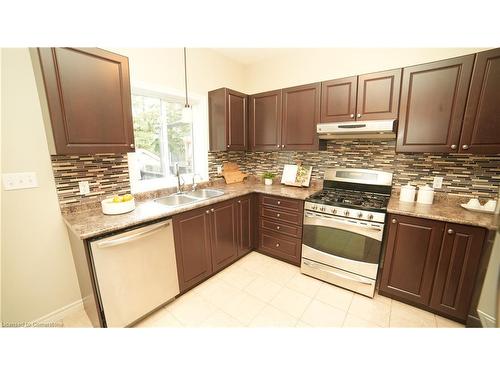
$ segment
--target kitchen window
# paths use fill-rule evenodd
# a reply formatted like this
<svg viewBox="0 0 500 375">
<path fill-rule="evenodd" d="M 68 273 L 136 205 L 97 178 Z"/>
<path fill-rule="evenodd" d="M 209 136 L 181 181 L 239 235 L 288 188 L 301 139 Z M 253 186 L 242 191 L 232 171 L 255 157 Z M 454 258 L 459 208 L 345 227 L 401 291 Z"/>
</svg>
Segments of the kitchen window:
<svg viewBox="0 0 500 375">
<path fill-rule="evenodd" d="M 177 180 L 175 173 L 177 164 L 183 181 L 190 184 L 195 173 L 203 176 L 205 171 L 197 167 L 197 163 L 205 159 L 207 165 L 207 153 L 203 146 L 196 152 L 194 130 L 198 125 L 195 114 L 193 120 L 185 121 L 182 117 L 182 110 L 184 106 L 184 99 L 179 96 L 175 96 L 162 93 L 135 89 L 132 93 L 132 109 L 135 145 L 135 152 L 129 154 L 129 168 L 132 191 L 138 192 L 176 186 Z M 197 102 L 191 101 L 193 108 L 193 114 L 198 110 Z"/>
</svg>

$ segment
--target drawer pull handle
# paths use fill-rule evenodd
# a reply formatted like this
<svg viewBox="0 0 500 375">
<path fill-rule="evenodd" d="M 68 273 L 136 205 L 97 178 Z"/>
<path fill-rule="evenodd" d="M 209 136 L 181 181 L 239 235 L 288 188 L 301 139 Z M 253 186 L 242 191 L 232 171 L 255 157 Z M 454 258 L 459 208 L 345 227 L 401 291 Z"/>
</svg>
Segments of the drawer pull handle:
<svg viewBox="0 0 500 375">
<path fill-rule="evenodd" d="M 209 210 L 213 213 L 214 211 L 213 207 L 212 209 Z"/>
<path fill-rule="evenodd" d="M 281 245 L 278 243 L 276 243 L 276 247 L 279 247 Z"/>
<path fill-rule="evenodd" d="M 211 212 L 208 210 L 206 210 L 206 214 L 209 214 Z"/>
<path fill-rule="evenodd" d="M 454 234 L 454 230 L 452 229 L 448 229 L 447 233 L 451 235 Z"/>
<path fill-rule="evenodd" d="M 279 212 L 278 214 L 276 214 L 277 217 L 281 217 L 280 216 Z"/>
<path fill-rule="evenodd" d="M 398 221 L 396 219 L 392 219 L 392 223 L 394 224 Z"/>
<path fill-rule="evenodd" d="M 280 205 L 282 203 L 279 201 L 277 201 L 277 204 Z"/>
<path fill-rule="evenodd" d="M 277 226 L 276 229 L 279 230 L 280 230 L 280 226 Z"/>
</svg>

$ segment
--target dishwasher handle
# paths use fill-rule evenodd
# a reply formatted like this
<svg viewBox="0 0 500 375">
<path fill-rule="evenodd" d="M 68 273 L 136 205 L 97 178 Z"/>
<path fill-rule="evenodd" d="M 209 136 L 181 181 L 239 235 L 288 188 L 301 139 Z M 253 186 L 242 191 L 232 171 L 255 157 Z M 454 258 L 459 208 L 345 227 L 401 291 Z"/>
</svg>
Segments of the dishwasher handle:
<svg viewBox="0 0 500 375">
<path fill-rule="evenodd" d="M 119 238 L 100 241 L 101 242 L 97 242 L 97 247 L 102 248 L 111 247 L 130 242 L 140 239 L 153 234 L 160 230 L 161 228 L 170 226 L 171 221 L 167 221 L 161 223 L 150 225 L 135 233 L 130 235 L 122 235 L 114 236 Z"/>
</svg>

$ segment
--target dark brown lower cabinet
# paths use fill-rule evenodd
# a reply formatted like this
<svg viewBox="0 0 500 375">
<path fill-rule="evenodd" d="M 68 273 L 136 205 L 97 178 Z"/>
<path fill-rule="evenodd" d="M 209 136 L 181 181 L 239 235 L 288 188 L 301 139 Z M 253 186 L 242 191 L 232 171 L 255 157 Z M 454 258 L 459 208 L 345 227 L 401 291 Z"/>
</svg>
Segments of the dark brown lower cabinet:
<svg viewBox="0 0 500 375">
<path fill-rule="evenodd" d="M 425 305 L 429 303 L 432 290 L 432 285 L 440 250 L 442 235 L 445 224 L 437 221 L 398 215 L 390 215 L 388 223 L 389 227 L 383 272 L 381 277 L 380 290 L 390 294 L 415 303 Z"/>
<path fill-rule="evenodd" d="M 175 215 L 173 219 L 174 238 L 180 291 L 182 292 L 197 284 L 207 278 L 213 273 L 211 244 L 210 233 L 210 217 L 208 209 L 204 207 Z"/>
<path fill-rule="evenodd" d="M 430 303 L 430 307 L 435 310 L 456 318 L 461 320 L 466 318 L 469 308 L 479 263 L 485 235 L 485 230 L 482 228 L 448 223 L 446 225 L 431 298 Z"/>
<path fill-rule="evenodd" d="M 254 246 L 254 242 L 255 212 L 255 197 L 253 193 L 236 199 L 237 226 L 238 244 L 238 256 L 243 256 L 252 250 Z"/>
<path fill-rule="evenodd" d="M 238 257 L 237 232 L 237 226 L 235 202 L 230 200 L 214 205 L 210 208 L 211 224 L 212 254 L 212 261 L 213 271 L 216 272 L 233 262 Z"/>
<path fill-rule="evenodd" d="M 232 263 L 240 257 L 254 249 L 254 221 L 255 213 L 254 195 L 250 194 L 242 197 L 225 201 L 212 205 L 188 211 L 174 216 L 173 221 L 176 256 L 180 289 L 181 293 L 186 291 Z"/>
<path fill-rule="evenodd" d="M 417 305 L 461 322 L 465 322 L 468 313 L 484 242 L 485 232 L 484 228 L 449 223 L 400 215 L 390 215 L 385 257 L 380 286 L 381 294 Z"/>
</svg>

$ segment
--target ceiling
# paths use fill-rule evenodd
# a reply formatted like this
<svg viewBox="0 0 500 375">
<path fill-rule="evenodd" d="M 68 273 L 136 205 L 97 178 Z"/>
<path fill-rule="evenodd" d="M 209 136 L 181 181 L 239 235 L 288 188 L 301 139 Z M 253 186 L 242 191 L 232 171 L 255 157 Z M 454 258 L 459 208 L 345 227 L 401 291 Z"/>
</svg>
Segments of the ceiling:
<svg viewBox="0 0 500 375">
<path fill-rule="evenodd" d="M 211 49 L 223 55 L 228 58 L 237 62 L 244 65 L 248 65 L 280 55 L 289 51 L 289 49 L 283 48 L 213 48 Z"/>
</svg>

